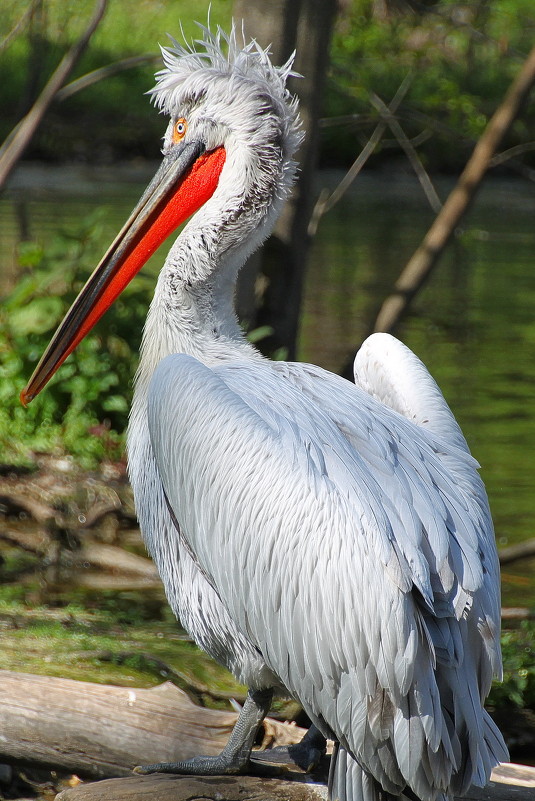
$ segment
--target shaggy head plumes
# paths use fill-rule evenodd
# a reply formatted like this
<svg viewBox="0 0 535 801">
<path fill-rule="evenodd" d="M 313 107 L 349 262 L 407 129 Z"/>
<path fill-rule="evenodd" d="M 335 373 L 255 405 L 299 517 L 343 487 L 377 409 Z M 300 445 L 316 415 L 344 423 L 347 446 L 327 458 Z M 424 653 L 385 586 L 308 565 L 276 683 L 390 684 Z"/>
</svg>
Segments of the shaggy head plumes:
<svg viewBox="0 0 535 801">
<path fill-rule="evenodd" d="M 284 143 L 284 158 L 292 157 L 302 138 L 298 119 L 297 102 L 286 87 L 287 77 L 297 74 L 292 71 L 293 56 L 280 68 L 271 63 L 268 49 L 261 48 L 255 40 L 239 43 L 235 24 L 228 35 L 219 28 L 214 32 L 199 24 L 203 36 L 190 44 L 181 45 L 171 37 L 172 45 L 161 49 L 165 67 L 156 74 L 157 84 L 150 92 L 156 106 L 171 117 L 186 116 L 206 110 L 215 123 L 228 126 L 239 139 L 247 140 L 251 144 L 266 138 Z M 271 129 L 266 132 L 264 122 L 270 123 L 276 120 L 277 134 Z"/>
</svg>

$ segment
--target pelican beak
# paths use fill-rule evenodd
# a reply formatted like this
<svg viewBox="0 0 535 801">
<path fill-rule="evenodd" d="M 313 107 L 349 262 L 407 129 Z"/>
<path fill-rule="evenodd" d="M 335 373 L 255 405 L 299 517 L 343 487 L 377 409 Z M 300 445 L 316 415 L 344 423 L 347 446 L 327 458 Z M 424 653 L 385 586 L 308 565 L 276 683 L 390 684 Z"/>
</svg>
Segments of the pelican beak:
<svg viewBox="0 0 535 801">
<path fill-rule="evenodd" d="M 67 357 L 87 334 L 164 240 L 183 222 L 209 199 L 215 190 L 225 159 L 224 147 L 208 152 L 200 142 L 191 142 L 173 150 L 172 154 L 165 157 L 160 167 L 124 226 L 83 288 L 57 330 L 20 397 L 25 406 L 38 395 Z"/>
</svg>

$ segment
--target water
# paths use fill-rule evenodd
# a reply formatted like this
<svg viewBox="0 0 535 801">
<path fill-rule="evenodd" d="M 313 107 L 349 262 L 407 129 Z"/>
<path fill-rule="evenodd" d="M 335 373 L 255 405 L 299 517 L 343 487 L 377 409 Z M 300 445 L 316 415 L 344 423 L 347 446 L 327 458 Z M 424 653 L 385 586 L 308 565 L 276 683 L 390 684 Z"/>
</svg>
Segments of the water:
<svg viewBox="0 0 535 801">
<path fill-rule="evenodd" d="M 535 516 L 535 269 L 535 191 L 523 181 L 487 180 L 474 207 L 397 333 L 421 357 L 438 381 L 480 463 L 489 494 L 499 545 L 503 546 L 531 538 Z M 381 302 L 433 219 L 415 179 L 402 173 L 360 177 L 343 201 L 321 222 L 315 241 L 306 285 L 299 357 L 338 372 L 344 367 L 369 331 Z M 58 228 L 68 228 L 97 207 L 106 206 L 102 227 L 102 251 L 117 232 L 152 174 L 150 166 L 115 173 L 108 170 L 43 170 L 20 173 L 10 191 L 0 201 L 0 292 L 17 278 L 13 254 L 19 231 L 15 203 L 23 198 L 31 234 L 46 243 Z M 535 606 L 534 560 L 511 564 L 503 573 L 504 606 Z M 319 183 L 333 186 L 339 176 L 325 173 Z M 438 181 L 439 194 L 445 198 L 452 182 Z M 156 270 L 162 259 L 161 253 L 152 259 L 149 269 Z"/>
</svg>

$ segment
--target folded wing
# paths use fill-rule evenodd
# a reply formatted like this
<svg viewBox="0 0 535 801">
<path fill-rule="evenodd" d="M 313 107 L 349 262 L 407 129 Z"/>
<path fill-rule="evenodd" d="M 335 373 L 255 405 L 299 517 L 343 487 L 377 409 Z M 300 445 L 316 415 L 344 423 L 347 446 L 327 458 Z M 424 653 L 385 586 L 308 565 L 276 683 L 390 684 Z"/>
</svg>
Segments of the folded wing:
<svg viewBox="0 0 535 801">
<path fill-rule="evenodd" d="M 212 369 L 183 354 L 165 358 L 154 375 L 149 401 L 149 424 L 153 446 L 164 488 L 182 531 L 232 617 L 288 691 L 298 698 L 318 726 L 335 737 L 389 792 L 398 792 L 408 783 L 421 798 L 430 798 L 453 782 L 460 786 L 487 773 L 494 757 L 488 744 L 488 723 L 480 706 L 494 671 L 498 670 L 496 561 L 486 500 L 473 460 L 458 440 L 452 444 L 410 421 L 358 387 L 311 365 L 247 361 Z"/>
</svg>

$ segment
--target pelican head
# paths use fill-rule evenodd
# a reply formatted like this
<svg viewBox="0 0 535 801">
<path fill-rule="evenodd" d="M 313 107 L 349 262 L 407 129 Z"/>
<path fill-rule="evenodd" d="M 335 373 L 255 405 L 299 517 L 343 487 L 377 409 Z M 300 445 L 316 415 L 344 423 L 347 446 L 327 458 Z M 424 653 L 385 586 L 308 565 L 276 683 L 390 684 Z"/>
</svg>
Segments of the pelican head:
<svg viewBox="0 0 535 801">
<path fill-rule="evenodd" d="M 150 92 L 157 107 L 171 118 L 164 137 L 163 162 L 133 212 L 73 304 L 40 361 L 20 399 L 26 406 L 43 388 L 54 373 L 105 312 L 157 248 L 179 225 L 203 206 L 202 221 L 190 220 L 189 253 L 181 262 L 171 250 L 170 267 L 188 288 L 205 281 L 212 273 L 231 264 L 235 273 L 247 256 L 268 235 L 291 188 L 297 167 L 292 157 L 301 140 L 297 103 L 285 85 L 292 72 L 292 58 L 280 68 L 271 63 L 268 50 L 263 49 L 254 41 L 240 45 L 234 24 L 228 36 L 220 28 L 214 33 L 201 25 L 202 38 L 185 47 L 172 40 L 172 46 L 162 49 L 165 67 L 157 74 L 157 84 Z"/>
<path fill-rule="evenodd" d="M 280 192 L 287 193 L 293 181 L 295 166 L 291 159 L 301 139 L 298 122 L 297 103 L 286 88 L 286 81 L 292 73 L 293 56 L 280 68 L 272 65 L 268 51 L 261 48 L 254 40 L 239 47 L 235 25 L 228 36 L 220 28 L 215 34 L 202 26 L 203 38 L 194 42 L 195 47 L 182 46 L 172 39 L 173 46 L 161 49 L 165 66 L 156 76 L 157 83 L 150 93 L 157 107 L 171 119 L 164 139 L 164 153 L 171 151 L 177 142 L 188 139 L 201 141 L 208 152 L 224 145 L 228 155 L 243 158 L 245 170 L 250 171 L 252 177 L 262 180 L 262 171 L 273 163 L 281 172 Z"/>
</svg>

